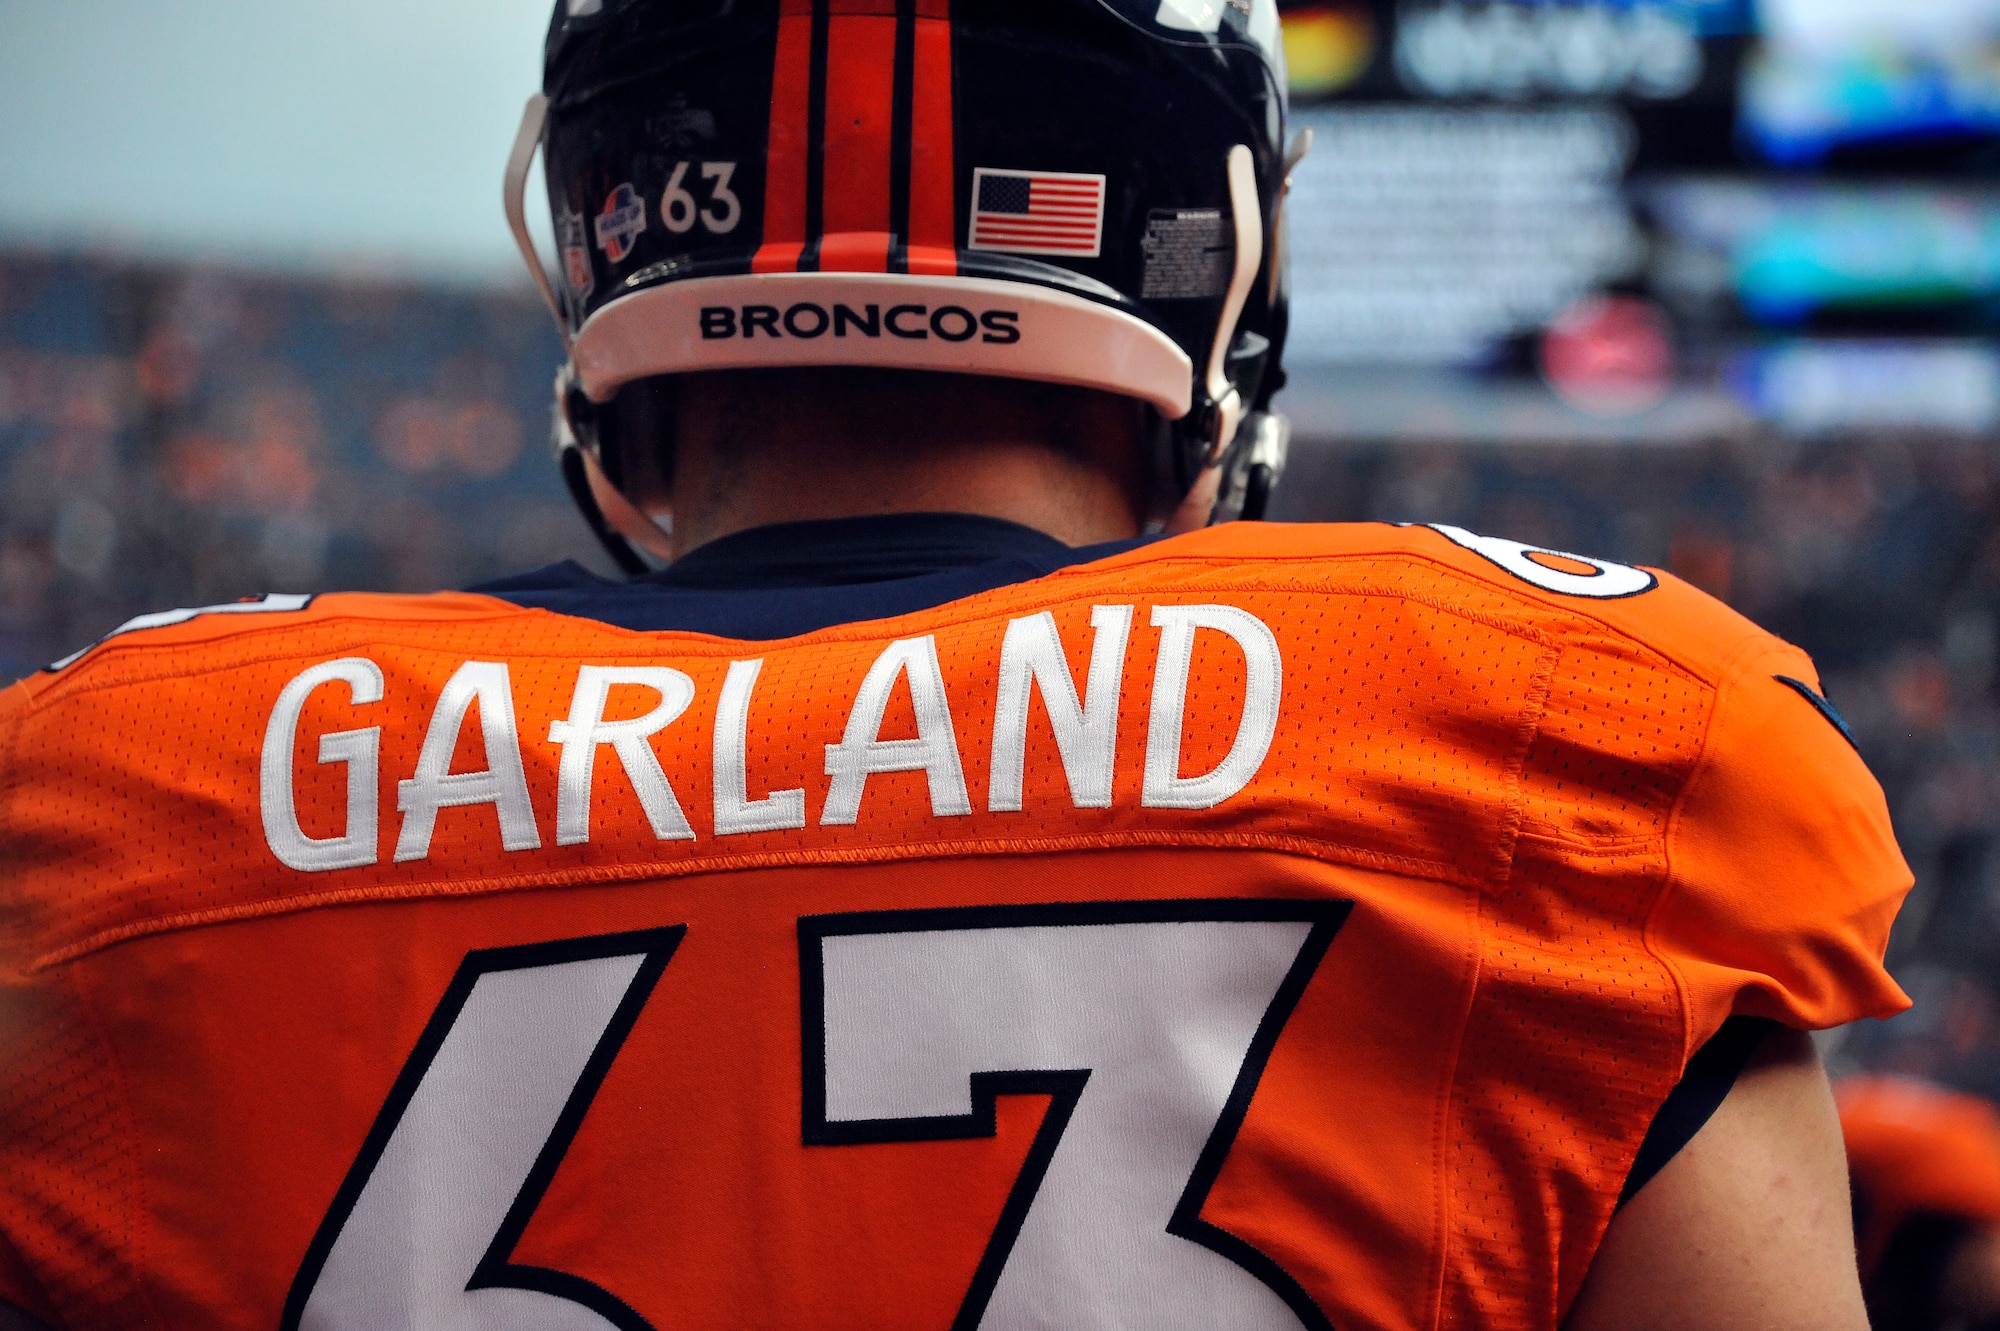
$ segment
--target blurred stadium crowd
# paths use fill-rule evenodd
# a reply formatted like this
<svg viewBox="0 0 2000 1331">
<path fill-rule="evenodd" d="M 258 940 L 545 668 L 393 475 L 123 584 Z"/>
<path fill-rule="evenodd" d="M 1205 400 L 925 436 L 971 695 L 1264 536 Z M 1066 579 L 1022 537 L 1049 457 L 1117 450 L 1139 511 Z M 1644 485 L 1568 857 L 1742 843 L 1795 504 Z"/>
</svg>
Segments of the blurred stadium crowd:
<svg viewBox="0 0 2000 1331">
<path fill-rule="evenodd" d="M 508 570 L 585 551 L 589 538 L 553 478 L 545 440 L 549 380 L 559 353 L 545 314 L 526 297 L 418 289 L 379 280 L 248 277 L 109 261 L 0 256 L 0 467 L 4 467 L 4 519 L 0 521 L 0 675 L 14 679 L 146 609 L 214 603 L 269 589 L 454 587 Z"/>
<path fill-rule="evenodd" d="M 448 588 L 562 558 L 599 559 L 564 495 L 547 448 L 547 382 L 559 355 L 545 315 L 528 297 L 401 285 L 376 278 L 276 277 L 20 253 L 0 258 L 0 679 L 31 672 L 138 613 L 275 591 Z M 1688 447 L 1488 446 L 1409 440 L 1333 448 L 1302 439 L 1277 517 L 1293 520 L 1439 521 L 1550 546 L 1671 568 L 1811 651 L 1885 787 L 1920 885 L 1894 942 L 1893 968 L 1922 1002 L 1911 1015 L 1848 1035 L 1836 1065 L 1919 1074 L 1993 1096 L 2000 1088 L 2000 546 L 2000 455 L 1990 439 L 1906 431 L 1831 435 L 1807 441 L 1751 430 Z"/>
</svg>

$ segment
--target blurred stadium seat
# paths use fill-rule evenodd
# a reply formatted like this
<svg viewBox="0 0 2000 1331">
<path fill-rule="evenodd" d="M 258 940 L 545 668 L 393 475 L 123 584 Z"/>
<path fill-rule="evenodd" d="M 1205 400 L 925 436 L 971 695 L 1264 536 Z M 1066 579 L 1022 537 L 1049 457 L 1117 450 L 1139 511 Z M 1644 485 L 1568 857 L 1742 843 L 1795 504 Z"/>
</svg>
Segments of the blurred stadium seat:
<svg viewBox="0 0 2000 1331">
<path fill-rule="evenodd" d="M 17 677 L 145 609 L 222 601 L 269 589 L 435 589 L 562 557 L 592 558 L 593 544 L 555 481 L 547 443 L 547 386 L 558 351 L 545 313 L 526 296 L 427 290 L 375 281 L 263 276 L 18 254 L 0 257 L 0 468 L 4 468 L 5 517 L 0 527 L 0 674 Z"/>
</svg>

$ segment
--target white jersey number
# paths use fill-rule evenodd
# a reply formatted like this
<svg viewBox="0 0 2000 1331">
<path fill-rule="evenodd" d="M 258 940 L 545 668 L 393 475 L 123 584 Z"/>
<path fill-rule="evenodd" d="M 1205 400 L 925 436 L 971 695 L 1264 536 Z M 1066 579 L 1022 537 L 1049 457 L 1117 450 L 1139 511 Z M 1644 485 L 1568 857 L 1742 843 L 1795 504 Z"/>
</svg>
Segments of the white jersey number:
<svg viewBox="0 0 2000 1331">
<path fill-rule="evenodd" d="M 309 1249 L 291 1290 L 280 1327 L 291 1331 L 652 1331 L 647 1322 L 617 1297 L 578 1276 L 511 1264 L 509 1257 L 574 1137 L 603 1078 L 685 932 L 680 926 L 647 932 L 470 953 L 419 1040 Z"/>
<path fill-rule="evenodd" d="M 1047 1094 L 1052 1101 L 954 1323 L 954 1330 L 1117 1324 L 1161 1329 L 1326 1327 L 1326 1320 L 1303 1289 L 1260 1251 L 1201 1220 L 1200 1210 L 1245 1115 L 1270 1052 L 1346 912 L 1347 904 L 1232 900 L 936 910 L 802 919 L 805 1140 L 825 1144 L 992 1136 L 999 1094 Z"/>
<path fill-rule="evenodd" d="M 1051 1105 L 971 1281 L 954 1329 L 1110 1323 L 1153 1327 L 1326 1328 L 1313 1300 L 1266 1255 L 1200 1219 L 1200 1210 L 1240 1127 L 1271 1049 L 1347 912 L 1347 903 L 1224 900 L 989 908 L 807 917 L 800 929 L 804 1141 L 815 1146 L 992 1136 L 1000 1094 L 1050 1095 Z M 509 1260 L 617 1053 L 686 930 L 679 928 L 470 954 L 426 1028 L 300 1267 L 281 1323 L 286 1331 L 653 1331 L 650 1324 L 615 1294 L 581 1278 Z"/>
<path fill-rule="evenodd" d="M 1529 584 L 1554 593 L 1599 600 L 1623 599 L 1649 592 L 1659 585 L 1657 577 L 1645 569 L 1501 538 L 1479 535 L 1451 525 L 1434 523 L 1426 525 L 1454 543 L 1478 555 Z M 1579 567 L 1581 572 L 1552 565 L 1545 560 L 1556 560 Z"/>
</svg>

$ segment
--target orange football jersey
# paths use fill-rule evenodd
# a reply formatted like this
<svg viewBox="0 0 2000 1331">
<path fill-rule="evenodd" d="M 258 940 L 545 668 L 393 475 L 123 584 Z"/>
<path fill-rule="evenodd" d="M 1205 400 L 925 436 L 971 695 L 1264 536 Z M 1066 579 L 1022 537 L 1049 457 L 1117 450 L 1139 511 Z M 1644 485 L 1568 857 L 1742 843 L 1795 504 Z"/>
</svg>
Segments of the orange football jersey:
<svg viewBox="0 0 2000 1331">
<path fill-rule="evenodd" d="M 618 628 L 478 595 L 325 595 L 155 620 L 9 690 L 0 704 L 0 1298 L 67 1327 L 344 1328 L 1553 1328 L 1575 1296 L 1651 1118 L 1695 1050 L 1733 1013 L 1819 1028 L 1907 1005 L 1879 962 L 1907 875 L 1876 783 L 1818 703 L 1808 659 L 1672 577 L 1437 528 L 1236 525 L 1154 544 L 924 611 L 765 643 Z"/>
</svg>

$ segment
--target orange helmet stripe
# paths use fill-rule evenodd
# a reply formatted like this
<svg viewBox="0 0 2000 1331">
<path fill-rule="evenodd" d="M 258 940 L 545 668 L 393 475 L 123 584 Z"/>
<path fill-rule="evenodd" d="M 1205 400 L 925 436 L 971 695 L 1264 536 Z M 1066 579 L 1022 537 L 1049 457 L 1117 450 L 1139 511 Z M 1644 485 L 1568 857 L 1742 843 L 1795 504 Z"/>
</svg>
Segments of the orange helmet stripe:
<svg viewBox="0 0 2000 1331">
<path fill-rule="evenodd" d="M 892 14 L 853 11 L 879 9 L 879 0 L 831 0 L 826 63 L 820 266 L 823 271 L 887 272 L 890 243 L 890 192 L 895 50 L 898 19 Z"/>
<path fill-rule="evenodd" d="M 910 165 L 909 169 L 908 272 L 949 276 L 957 274 L 953 92 L 951 64 L 951 32 L 948 0 L 919 0 L 915 31 Z"/>
<path fill-rule="evenodd" d="M 753 273 L 796 271 L 807 235 L 808 166 L 811 104 L 811 57 L 815 19 L 811 0 L 783 0 L 774 62 L 770 124 L 768 136 L 762 244 L 752 262 Z"/>
<path fill-rule="evenodd" d="M 750 270 L 759 274 L 808 270 L 956 275 L 954 150 L 949 0 L 783 0 L 774 61 L 762 241 Z"/>
</svg>

